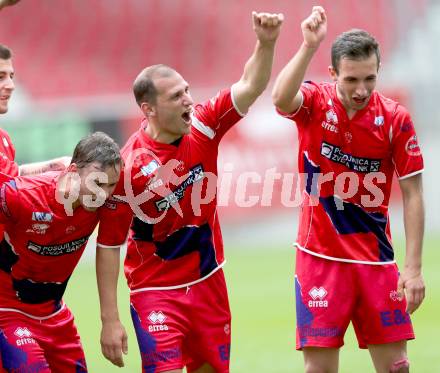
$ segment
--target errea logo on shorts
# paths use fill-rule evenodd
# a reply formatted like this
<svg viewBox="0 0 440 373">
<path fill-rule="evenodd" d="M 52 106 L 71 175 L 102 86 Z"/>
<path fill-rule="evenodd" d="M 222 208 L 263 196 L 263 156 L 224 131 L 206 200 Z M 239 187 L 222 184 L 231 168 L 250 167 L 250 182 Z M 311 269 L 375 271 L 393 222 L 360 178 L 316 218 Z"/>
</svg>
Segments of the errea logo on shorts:
<svg viewBox="0 0 440 373">
<path fill-rule="evenodd" d="M 151 323 L 148 328 L 149 332 L 154 332 L 168 330 L 168 326 L 164 323 L 167 317 L 164 315 L 162 311 L 153 311 L 149 314 L 148 319 Z"/>
<path fill-rule="evenodd" d="M 309 292 L 309 294 L 312 299 L 313 300 L 309 300 L 308 304 L 309 308 L 321 308 L 328 307 L 328 301 L 324 299 L 328 293 L 324 287 L 313 287 Z"/>
<path fill-rule="evenodd" d="M 17 346 L 21 346 L 27 344 L 33 344 L 37 342 L 32 338 L 32 335 L 30 331 L 26 327 L 22 328 L 23 327 L 18 327 L 13 334 L 19 338 L 16 341 Z"/>
</svg>

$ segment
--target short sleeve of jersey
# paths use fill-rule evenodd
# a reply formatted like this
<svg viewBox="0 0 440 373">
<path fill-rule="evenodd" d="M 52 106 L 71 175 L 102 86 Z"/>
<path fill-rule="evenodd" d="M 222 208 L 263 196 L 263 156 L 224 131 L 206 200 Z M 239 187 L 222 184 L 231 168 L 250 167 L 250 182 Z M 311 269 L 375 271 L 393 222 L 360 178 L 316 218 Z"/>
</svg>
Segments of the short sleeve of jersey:
<svg viewBox="0 0 440 373">
<path fill-rule="evenodd" d="M 210 139 L 219 142 L 225 133 L 245 115 L 239 113 L 234 103 L 231 89 L 227 89 L 221 91 L 214 97 L 201 104 L 196 105 L 194 109 L 193 122 L 193 126 L 200 132 Z"/>
<path fill-rule="evenodd" d="M 19 214 L 20 199 L 16 184 L 14 180 L 5 181 L 5 178 L 3 174 L 0 174 L 0 223 L 5 224 L 12 221 L 16 221 Z"/>
<path fill-rule="evenodd" d="M 320 86 L 310 81 L 306 81 L 301 85 L 300 90 L 302 97 L 302 101 L 300 106 L 295 112 L 291 113 L 285 113 L 277 108 L 277 112 L 282 116 L 288 119 L 295 121 L 297 125 L 301 125 L 306 124 L 311 121 L 314 109 L 320 103 L 320 99 L 322 95 Z"/>
<path fill-rule="evenodd" d="M 423 171 L 424 164 L 422 155 L 413 123 L 408 111 L 402 106 L 398 105 L 395 113 L 390 135 L 392 148 L 392 156 L 396 173 L 399 179 L 403 179 L 414 175 Z"/>
<path fill-rule="evenodd" d="M 15 149 L 8 135 L 5 131 L 0 131 L 0 172 L 1 172 L 14 177 L 19 175 L 19 168 L 18 163 L 14 162 L 15 154 Z"/>
<path fill-rule="evenodd" d="M 118 247 L 125 243 L 129 230 L 133 215 L 130 205 L 116 197 L 125 195 L 123 187 L 123 175 L 121 174 L 120 180 L 112 196 L 106 200 L 103 206 L 99 210 L 99 214 L 100 220 L 98 233 L 97 244 L 102 247 Z"/>
</svg>

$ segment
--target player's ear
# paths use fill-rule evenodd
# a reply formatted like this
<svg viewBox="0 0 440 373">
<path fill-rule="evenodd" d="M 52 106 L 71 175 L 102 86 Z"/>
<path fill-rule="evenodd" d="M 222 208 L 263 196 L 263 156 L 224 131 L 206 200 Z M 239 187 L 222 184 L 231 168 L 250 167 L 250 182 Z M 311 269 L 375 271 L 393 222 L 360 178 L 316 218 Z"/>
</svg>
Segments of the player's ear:
<svg viewBox="0 0 440 373">
<path fill-rule="evenodd" d="M 337 79 L 337 74 L 338 76 L 336 69 L 331 65 L 329 65 L 328 68 L 329 73 L 333 81 L 336 81 Z"/>
<path fill-rule="evenodd" d="M 148 117 L 154 116 L 155 112 L 153 107 L 147 102 L 143 102 L 140 106 L 141 109 L 145 116 Z"/>
<path fill-rule="evenodd" d="M 76 173 L 78 171 L 78 167 L 76 163 L 70 163 L 66 170 L 68 171 L 66 172 L 71 172 Z"/>
</svg>

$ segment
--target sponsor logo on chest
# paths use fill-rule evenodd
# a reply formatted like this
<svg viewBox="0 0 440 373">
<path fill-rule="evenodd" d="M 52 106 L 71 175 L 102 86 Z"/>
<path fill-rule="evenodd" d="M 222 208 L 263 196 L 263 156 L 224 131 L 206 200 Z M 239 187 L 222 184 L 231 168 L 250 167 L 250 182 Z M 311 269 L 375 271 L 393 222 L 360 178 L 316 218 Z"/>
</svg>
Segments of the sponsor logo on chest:
<svg viewBox="0 0 440 373">
<path fill-rule="evenodd" d="M 34 223 L 36 224 L 32 224 L 31 228 L 27 229 L 26 232 L 27 233 L 44 235 L 46 232 L 46 231 L 50 226 L 50 225 L 42 223 Z"/>
<path fill-rule="evenodd" d="M 88 236 L 64 243 L 52 245 L 44 245 L 29 241 L 27 247 L 30 251 L 31 250 L 37 254 L 44 256 L 56 256 L 73 253 L 80 249 L 86 244 L 88 240 Z"/>
<path fill-rule="evenodd" d="M 336 125 L 338 124 L 338 118 L 334 110 L 332 109 L 331 109 L 326 112 L 326 120 L 321 123 L 322 128 L 326 130 L 334 133 L 338 133 L 339 131 Z"/>
<path fill-rule="evenodd" d="M 183 198 L 188 187 L 192 186 L 194 183 L 198 182 L 204 178 L 204 174 L 203 165 L 199 164 L 190 169 L 188 173 L 188 177 L 180 184 L 176 188 L 176 189 L 162 199 L 155 202 L 156 207 L 159 212 L 165 211 L 169 209 L 173 205 L 179 202 Z"/>
<path fill-rule="evenodd" d="M 362 157 L 355 156 L 349 153 L 344 152 L 339 146 L 323 141 L 321 145 L 321 155 L 333 162 L 341 164 L 345 166 L 349 169 L 355 171 L 364 173 L 375 172 L 379 172 L 381 164 L 381 160 L 372 158 Z"/>
</svg>

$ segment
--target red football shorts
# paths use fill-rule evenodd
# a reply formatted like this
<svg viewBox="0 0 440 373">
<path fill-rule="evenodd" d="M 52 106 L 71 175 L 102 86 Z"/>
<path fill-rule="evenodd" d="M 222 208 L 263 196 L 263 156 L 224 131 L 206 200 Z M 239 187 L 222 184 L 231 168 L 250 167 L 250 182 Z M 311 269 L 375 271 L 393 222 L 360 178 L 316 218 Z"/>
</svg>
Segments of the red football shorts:
<svg viewBox="0 0 440 373">
<path fill-rule="evenodd" d="M 396 292 L 399 273 L 396 264 L 392 263 L 385 265 L 373 265 L 341 262 L 324 259 L 304 252 L 298 249 L 296 255 L 296 271 L 295 280 L 297 327 L 296 332 L 296 348 L 300 350 L 304 347 L 322 347 L 339 348 L 344 344 L 343 337 L 351 320 L 361 349 L 370 344 L 381 344 L 414 339 L 414 334 L 409 314 L 405 312 L 406 306 L 406 299 L 399 299 Z"/>
<path fill-rule="evenodd" d="M 147 373 L 157 373 L 186 367 L 188 372 L 198 369 L 205 363 L 210 364 L 216 372 L 225 373 L 229 372 L 230 347 L 231 335 L 231 317 L 226 286 L 223 271 L 219 270 L 207 279 L 189 287 L 170 290 L 152 290 L 131 294 L 131 313 L 139 345 L 142 362 L 142 372 Z"/>
<path fill-rule="evenodd" d="M 7 372 L 72 373 L 83 373 L 87 372 L 84 354 L 73 316 L 68 308 L 64 307 L 61 311 L 46 319 L 35 319 L 17 312 L 1 311 L 0 316 L 0 372 Z"/>
</svg>

